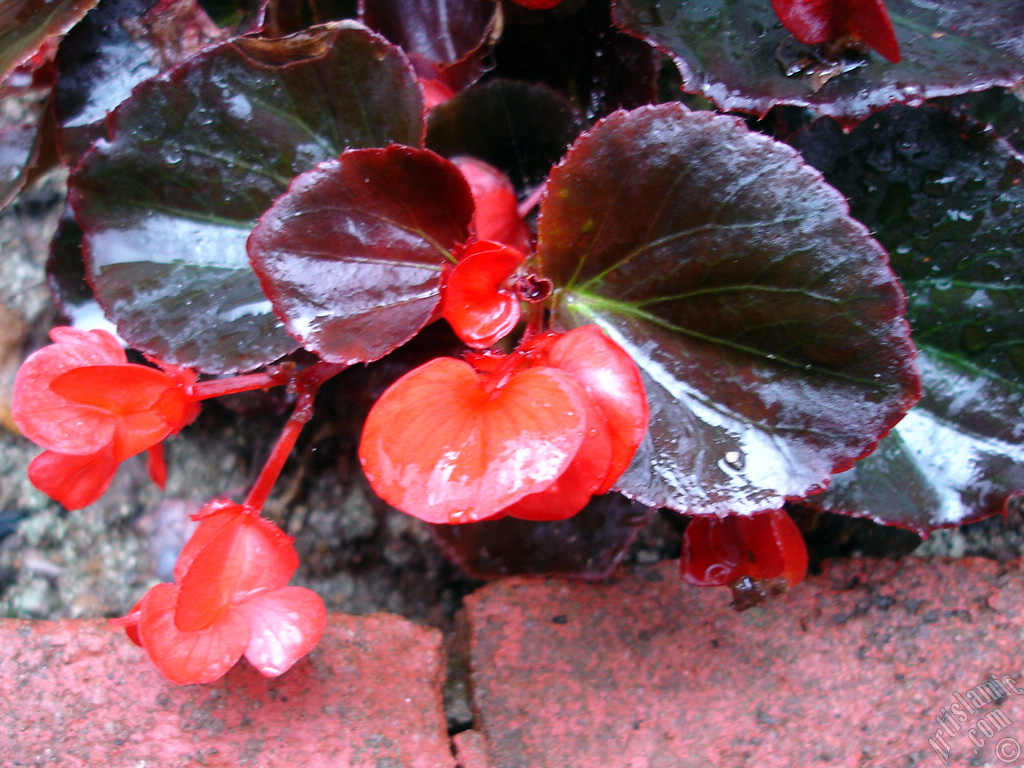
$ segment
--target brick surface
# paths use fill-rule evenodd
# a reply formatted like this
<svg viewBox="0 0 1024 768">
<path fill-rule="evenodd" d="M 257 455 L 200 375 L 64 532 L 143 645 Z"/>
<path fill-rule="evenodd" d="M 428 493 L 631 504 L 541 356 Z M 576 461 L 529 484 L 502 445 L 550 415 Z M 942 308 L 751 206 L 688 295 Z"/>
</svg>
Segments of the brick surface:
<svg viewBox="0 0 1024 768">
<path fill-rule="evenodd" d="M 486 742 L 481 733 L 473 729 L 456 734 L 453 738 L 458 768 L 492 768 L 488 759 Z"/>
<path fill-rule="evenodd" d="M 515 579 L 489 585 L 468 598 L 467 611 L 476 730 L 483 731 L 492 768 L 670 768 L 810 766 L 902 768 L 943 764 L 933 748 L 950 749 L 949 766 L 1024 766 L 1024 678 L 1022 653 L 1024 580 L 1018 563 L 1000 565 L 984 560 L 924 561 L 910 558 L 899 564 L 876 561 L 837 564 L 772 604 L 739 614 L 728 608 L 725 590 L 692 588 L 680 582 L 673 562 L 641 569 L 607 584 Z M 1002 688 L 978 688 L 992 674 L 1013 678 L 1016 687 L 1001 701 Z M 935 719 L 949 713 L 945 730 Z"/>
<path fill-rule="evenodd" d="M 223 679 L 207 686 L 177 686 L 162 679 L 139 650 L 103 621 L 32 622 L 12 620 L 0 621 L 0 766 L 119 767 L 231 766 L 290 767 L 455 768 L 440 695 L 445 667 L 440 632 L 388 615 L 357 617 L 333 615 L 319 647 L 279 679 L 266 679 L 242 661 Z"/>
</svg>

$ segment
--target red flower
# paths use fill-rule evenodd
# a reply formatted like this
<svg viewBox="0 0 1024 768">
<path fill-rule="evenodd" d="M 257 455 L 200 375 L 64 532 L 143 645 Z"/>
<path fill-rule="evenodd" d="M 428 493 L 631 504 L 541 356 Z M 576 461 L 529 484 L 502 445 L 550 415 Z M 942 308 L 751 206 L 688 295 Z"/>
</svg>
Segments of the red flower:
<svg viewBox="0 0 1024 768">
<path fill-rule="evenodd" d="M 513 185 L 504 173 L 483 161 L 468 157 L 455 157 L 451 160 L 459 169 L 470 186 L 474 204 L 473 230 L 478 240 L 488 240 L 502 243 L 525 253 L 531 249 L 531 237 L 529 228 L 519 213 L 519 206 Z"/>
<path fill-rule="evenodd" d="M 475 349 L 487 348 L 512 331 L 520 318 L 519 299 L 509 282 L 526 257 L 519 250 L 494 242 L 480 241 L 472 244 L 463 251 L 459 261 L 446 276 L 441 292 L 441 314 L 464 343 Z"/>
<path fill-rule="evenodd" d="M 431 523 L 473 522 L 504 514 L 530 519 L 559 520 L 579 512 L 593 494 L 606 492 L 627 466 L 646 430 L 648 411 L 640 375 L 630 357 L 593 325 L 562 334 L 549 334 L 536 338 L 510 355 L 487 354 L 474 357 L 472 363 L 448 358 L 436 359 L 402 377 L 385 392 L 368 415 L 360 446 L 360 457 L 371 486 L 387 503 Z"/>
<path fill-rule="evenodd" d="M 174 573 L 175 584 L 159 584 L 152 588 L 127 616 L 113 623 L 123 626 L 131 640 L 144 648 L 157 669 L 170 681 L 181 684 L 210 682 L 224 675 L 243 655 L 268 678 L 280 675 L 314 647 L 322 635 L 326 624 L 326 611 L 320 596 L 302 587 L 286 586 L 299 562 L 290 538 L 250 507 L 222 500 L 211 502 L 192 518 L 201 522 L 178 558 Z"/>
<path fill-rule="evenodd" d="M 699 586 L 731 586 L 745 578 L 762 581 L 773 581 L 786 590 L 804 579 L 808 563 L 806 546 L 797 526 L 784 510 L 779 509 L 748 516 L 734 515 L 722 518 L 711 516 L 694 516 L 689 522 L 684 534 L 681 565 L 683 580 Z"/>
<path fill-rule="evenodd" d="M 532 10 L 545 10 L 553 8 L 560 4 L 561 0 L 513 0 L 519 5 Z"/>
<path fill-rule="evenodd" d="M 29 465 L 28 475 L 35 486 L 71 509 L 81 508 L 97 500 L 107 488 L 121 460 L 150 449 L 150 474 L 161 486 L 166 473 L 158 444 L 194 418 L 198 410 L 189 393 L 196 376 L 191 372 L 169 366 L 162 370 L 128 363 L 125 352 L 113 335 L 103 330 L 83 331 L 61 326 L 50 331 L 53 344 L 30 355 L 20 369 L 15 382 L 12 401 L 12 419 L 25 436 L 46 450 Z"/>
<path fill-rule="evenodd" d="M 586 437 L 574 461 L 558 480 L 542 492 L 530 495 L 504 511 L 510 516 L 533 520 L 556 520 L 571 517 L 581 510 L 593 495 L 605 494 L 626 469 L 647 429 L 649 411 L 640 374 L 629 355 L 610 339 L 595 325 L 579 327 L 565 334 L 549 334 L 539 340 L 532 353 L 537 365 L 549 366 L 567 373 L 584 389 L 588 403 Z"/>
<path fill-rule="evenodd" d="M 771 5 L 784 26 L 800 41 L 809 45 L 825 43 L 847 35 L 855 37 L 874 49 L 891 62 L 898 63 L 901 59 L 899 45 L 884 0 L 772 0 Z"/>
</svg>

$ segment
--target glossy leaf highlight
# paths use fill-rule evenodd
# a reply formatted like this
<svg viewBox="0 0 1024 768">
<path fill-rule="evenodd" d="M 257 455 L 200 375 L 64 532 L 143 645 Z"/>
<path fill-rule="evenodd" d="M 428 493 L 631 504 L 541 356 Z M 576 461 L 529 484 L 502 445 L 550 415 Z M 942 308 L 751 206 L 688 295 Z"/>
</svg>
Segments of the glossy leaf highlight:
<svg viewBox="0 0 1024 768">
<path fill-rule="evenodd" d="M 4 79 L 11 71 L 34 55 L 48 37 L 63 34 L 82 18 L 96 4 L 97 0 L 20 0 L 7 0 L 0 11 L 0 80 Z"/>
<path fill-rule="evenodd" d="M 295 348 L 261 289 L 245 251 L 245 241 L 255 221 L 286 188 L 292 177 L 352 146 L 379 146 L 394 142 L 417 144 L 422 140 L 422 110 L 419 90 L 403 54 L 358 24 L 340 22 L 282 40 L 242 38 L 207 49 L 167 75 L 146 81 L 116 110 L 112 138 L 92 150 L 70 179 L 71 201 L 85 234 L 88 275 L 102 306 L 131 345 L 164 360 L 210 372 L 235 372 L 270 362 Z"/>
<path fill-rule="evenodd" d="M 1024 488 L 1024 261 L 1024 164 L 1012 148 L 981 125 L 974 125 L 943 109 L 898 107 L 878 113 L 847 136 L 828 121 L 821 121 L 793 138 L 806 157 L 854 201 L 853 214 L 874 230 L 892 254 L 892 263 L 908 292 L 908 315 L 918 347 L 924 391 L 922 400 L 881 444 L 878 451 L 850 471 L 837 476 L 829 491 L 808 501 L 829 510 L 857 514 L 924 532 L 934 527 L 957 524 L 1002 511 L 1008 496 Z"/>
<path fill-rule="evenodd" d="M 349 151 L 295 179 L 289 189 L 260 220 L 248 241 L 248 251 L 265 291 L 292 335 L 327 361 L 348 364 L 376 360 L 412 338 L 434 316 L 440 299 L 439 284 L 443 267 L 450 262 L 450 250 L 467 239 L 474 206 L 468 186 L 456 167 L 428 150 L 397 147 Z"/>
<path fill-rule="evenodd" d="M 777 19 L 769 3 L 758 0 L 695 3 L 688 0 L 616 0 L 612 12 L 618 26 L 648 40 L 672 56 L 681 73 L 684 91 L 703 94 L 723 110 L 740 110 L 762 115 L 777 103 L 804 106 L 852 125 L 882 106 L 977 90 L 994 85 L 1012 86 L 1024 79 L 1024 6 L 1014 0 L 933 3 L 914 0 L 887 0 L 888 10 L 903 57 L 898 65 L 877 56 L 843 55 L 830 64 L 821 65 L 821 54 L 797 43 Z"/>
<path fill-rule="evenodd" d="M 848 467 L 871 448 L 919 397 L 902 293 L 882 249 L 849 214 L 845 201 L 790 149 L 748 131 L 735 118 L 688 112 L 679 105 L 665 105 L 612 115 L 581 138 L 554 172 L 541 208 L 538 249 L 546 274 L 555 283 L 555 317 L 567 327 L 594 323 L 630 355 L 643 374 L 650 410 L 650 429 L 632 464 L 614 488 L 649 506 L 669 506 L 683 513 L 750 514 L 824 487 L 832 473 Z"/>
</svg>

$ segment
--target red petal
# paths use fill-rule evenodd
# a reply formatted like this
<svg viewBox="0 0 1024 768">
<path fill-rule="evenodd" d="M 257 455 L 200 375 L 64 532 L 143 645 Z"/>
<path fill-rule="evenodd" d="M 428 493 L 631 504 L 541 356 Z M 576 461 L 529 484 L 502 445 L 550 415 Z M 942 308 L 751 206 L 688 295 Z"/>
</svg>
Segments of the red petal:
<svg viewBox="0 0 1024 768">
<path fill-rule="evenodd" d="M 791 588 L 805 577 L 808 562 L 807 549 L 798 528 L 786 512 L 780 509 L 749 516 L 731 516 L 724 518 L 698 516 L 691 519 L 684 535 L 681 563 L 683 578 L 690 583 L 702 586 L 722 586 L 730 584 L 743 577 L 758 579 L 784 579 Z"/>
<path fill-rule="evenodd" d="M 124 349 L 116 337 L 108 331 L 100 330 L 81 330 L 64 326 L 52 328 L 49 334 L 51 340 L 60 346 L 62 356 L 76 358 L 76 365 L 93 365 L 126 363 L 127 359 Z"/>
<path fill-rule="evenodd" d="M 613 454 L 613 444 L 607 421 L 593 403 L 588 403 L 586 436 L 572 463 L 558 479 L 543 491 L 527 496 L 504 510 L 506 515 L 526 520 L 547 521 L 568 519 L 582 510 L 605 481 Z"/>
<path fill-rule="evenodd" d="M 151 479 L 161 490 L 165 490 L 167 477 L 167 470 L 162 443 L 159 443 L 149 448 L 148 453 L 148 472 Z"/>
<path fill-rule="evenodd" d="M 778 509 L 747 517 L 737 517 L 738 524 L 741 528 L 746 548 L 753 553 L 753 562 L 749 569 L 752 578 L 782 578 L 791 588 L 804 579 L 808 564 L 808 555 L 805 542 L 797 526 L 785 510 Z"/>
<path fill-rule="evenodd" d="M 455 157 L 451 160 L 460 170 L 470 186 L 475 208 L 473 223 L 474 231 L 478 239 L 496 241 L 513 247 L 524 252 L 530 250 L 530 230 L 519 214 L 519 204 L 512 183 L 504 173 L 482 161 L 467 157 Z"/>
<path fill-rule="evenodd" d="M 702 515 L 691 517 L 684 532 L 681 559 L 681 575 L 686 582 L 699 586 L 728 586 L 746 574 L 743 567 L 745 559 L 741 550 L 741 543 L 732 524 L 728 522 L 733 519 Z"/>
<path fill-rule="evenodd" d="M 35 458 L 28 467 L 28 477 L 34 486 L 70 510 L 79 509 L 93 503 L 102 496 L 115 475 L 118 465 L 109 446 L 105 446 L 95 453 L 84 455 L 69 455 L 46 451 Z"/>
<path fill-rule="evenodd" d="M 326 611 L 323 601 L 315 592 L 301 587 L 290 586 L 263 593 L 239 604 L 235 610 L 246 617 L 250 628 L 250 640 L 245 652 L 246 658 L 265 676 L 274 677 L 283 673 L 315 646 L 323 634 L 326 623 Z"/>
<path fill-rule="evenodd" d="M 181 589 L 175 620 L 179 629 L 186 631 L 199 630 L 219 620 L 233 603 L 239 602 L 256 593 L 285 586 L 298 566 L 298 558 L 290 538 L 272 523 L 239 506 L 234 509 L 228 508 L 218 514 L 202 520 L 196 532 L 205 542 L 198 551 L 190 550 L 187 555 L 191 560 L 179 582 Z M 204 526 L 217 528 L 215 537 L 200 531 Z M 221 524 L 216 518 L 229 516 L 228 524 Z"/>
<path fill-rule="evenodd" d="M 496 243 L 481 241 L 468 246 L 458 264 L 449 273 L 442 292 L 441 313 L 462 341 L 472 348 L 482 349 L 490 346 L 513 330 L 520 317 L 519 301 L 510 289 L 502 288 L 502 284 L 510 278 L 525 258 L 522 253 L 512 248 Z"/>
<path fill-rule="evenodd" d="M 518 5 L 535 10 L 544 10 L 553 8 L 560 4 L 561 0 L 514 0 Z"/>
<path fill-rule="evenodd" d="M 176 562 L 173 572 L 174 582 L 180 584 L 195 558 L 206 544 L 218 537 L 222 529 L 232 523 L 233 515 L 243 511 L 242 505 L 228 499 L 220 498 L 209 502 L 191 516 L 192 520 L 200 523 L 184 546 Z"/>
<path fill-rule="evenodd" d="M 73 369 L 55 378 L 50 386 L 52 391 L 69 402 L 81 405 L 83 414 L 113 414 L 116 426 L 114 444 L 115 458 L 122 460 L 145 450 L 180 428 L 190 403 L 187 393 L 178 380 L 161 371 L 139 365 L 124 364 L 117 366 L 102 365 Z"/>
<path fill-rule="evenodd" d="M 81 331 L 65 327 L 53 329 L 50 334 L 55 343 L 41 349 L 29 356 L 18 371 L 12 395 L 12 417 L 21 432 L 29 439 L 47 449 L 68 454 L 92 454 L 111 441 L 115 426 L 108 415 L 89 411 L 67 401 L 50 389 L 51 382 L 66 372 L 83 366 L 102 365 L 115 365 L 126 362 L 125 353 L 113 336 L 104 331 Z"/>
<path fill-rule="evenodd" d="M 429 111 L 438 105 L 447 101 L 455 95 L 453 90 L 445 83 L 439 79 L 429 78 L 416 78 L 423 92 L 424 108 Z"/>
<path fill-rule="evenodd" d="M 583 441 L 586 423 L 584 394 L 565 373 L 549 368 L 534 368 L 514 375 L 502 386 L 491 391 L 468 363 L 450 358 L 438 358 L 403 376 L 378 400 L 367 418 L 360 446 L 360 459 L 372 486 L 385 501 L 408 513 L 432 523 L 473 522 L 493 515 L 527 495 L 545 489 L 567 469 Z"/>
<path fill-rule="evenodd" d="M 181 387 L 179 382 L 164 372 L 145 366 L 125 363 L 120 365 L 96 365 L 74 368 L 56 377 L 50 385 L 53 392 L 59 396 L 73 402 L 118 414 L 128 414 L 151 410 L 168 389 Z"/>
<path fill-rule="evenodd" d="M 142 600 L 139 600 L 133 607 L 126 616 L 111 619 L 107 622 L 112 626 L 123 628 L 130 641 L 137 646 L 142 645 L 138 632 L 138 624 L 141 614 L 141 608 Z"/>
<path fill-rule="evenodd" d="M 884 0 L 771 0 L 772 8 L 783 24 L 797 39 L 806 44 L 813 45 L 827 42 L 845 35 L 854 35 L 890 61 L 897 63 L 901 59 L 898 42 Z"/>
<path fill-rule="evenodd" d="M 244 615 L 234 611 L 228 611 L 216 622 L 207 628 L 197 631 L 182 631 L 176 625 L 174 616 L 179 590 L 177 586 L 169 584 L 158 584 L 152 588 L 142 600 L 138 628 L 139 638 L 148 655 L 162 675 L 172 682 L 179 684 L 207 683 L 222 677 L 241 657 L 249 643 L 249 625 Z"/>
<path fill-rule="evenodd" d="M 578 328 L 556 338 L 548 349 L 546 363 L 569 373 L 585 390 L 590 399 L 606 418 L 612 437 L 613 452 L 604 483 L 594 493 L 606 493 L 629 465 L 647 430 L 649 409 L 640 372 L 630 356 L 596 326 L 591 325 Z"/>
</svg>

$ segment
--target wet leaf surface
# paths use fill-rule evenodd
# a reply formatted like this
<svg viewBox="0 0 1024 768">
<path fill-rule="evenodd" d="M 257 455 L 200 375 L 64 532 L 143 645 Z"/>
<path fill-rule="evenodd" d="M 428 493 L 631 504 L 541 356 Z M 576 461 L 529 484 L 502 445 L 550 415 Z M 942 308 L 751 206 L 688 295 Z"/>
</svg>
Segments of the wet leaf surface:
<svg viewBox="0 0 1024 768">
<path fill-rule="evenodd" d="M 129 344 L 164 360 L 210 372 L 230 372 L 253 368 L 286 354 L 296 346 L 273 313 L 248 260 L 244 244 L 256 220 L 286 188 L 293 177 L 349 147 L 382 146 L 394 142 L 418 144 L 422 141 L 422 108 L 418 89 L 403 54 L 359 25 L 341 23 L 281 41 L 242 38 L 202 52 L 178 70 L 142 83 L 116 112 L 112 139 L 94 147 L 69 181 L 72 204 L 85 233 L 88 276 L 102 305 Z"/>
<path fill-rule="evenodd" d="M 705 94 L 722 109 L 748 111 L 760 115 L 776 104 L 808 106 L 848 123 L 855 123 L 876 109 L 890 104 L 979 90 L 987 86 L 1014 85 L 1024 79 L 1024 6 L 1014 0 L 962 0 L 937 4 L 915 0 L 888 0 L 887 5 L 903 58 L 899 64 L 890 63 L 877 54 L 849 53 L 832 66 L 821 61 L 821 52 L 797 42 L 780 24 L 768 3 L 757 0 L 717 0 L 695 3 L 684 0 L 615 0 L 613 14 L 617 24 L 671 53 L 681 71 L 685 91 Z M 798 71 L 788 77 L 786 70 Z"/>
<path fill-rule="evenodd" d="M 541 183 L 583 127 L 582 117 L 564 97 L 546 86 L 496 79 L 463 92 L 433 110 L 428 118 L 426 146 L 447 157 L 466 155 L 483 160 L 503 171 L 519 186 Z"/>
<path fill-rule="evenodd" d="M 999 88 L 994 88 L 977 93 L 964 94 L 935 100 L 934 104 L 951 109 L 969 119 L 989 124 L 997 135 L 1007 140 L 1019 154 L 1024 155 L 1024 87 L 1012 91 Z"/>
<path fill-rule="evenodd" d="M 827 120 L 819 122 L 795 138 L 796 144 L 836 187 L 853 198 L 853 214 L 870 227 L 889 252 L 908 295 L 908 315 L 921 356 L 919 361 L 925 392 L 923 400 L 882 443 L 877 453 L 837 477 L 829 493 L 809 500 L 829 510 L 852 512 L 919 530 L 959 523 L 1001 511 L 1005 497 L 1024 486 L 1024 272 L 1024 164 L 1006 142 L 942 109 L 898 107 L 878 113 L 847 136 Z"/>
<path fill-rule="evenodd" d="M 96 0 L 13 0 L 7 0 L 0 9 L 0 81 L 15 68 L 34 55 L 48 37 L 63 34 L 80 20 L 96 4 Z"/>
<path fill-rule="evenodd" d="M 684 513 L 748 513 L 780 507 L 786 498 L 806 495 L 868 450 L 917 398 L 917 382 L 901 293 L 881 248 L 849 214 L 845 201 L 791 150 L 747 129 L 735 118 L 686 111 L 678 103 L 613 115 L 579 140 L 552 176 L 539 223 L 539 255 L 556 288 L 555 319 L 568 327 L 595 322 L 630 353 L 644 375 L 651 411 L 650 432 L 615 489 L 650 506 L 667 506 Z"/>
<path fill-rule="evenodd" d="M 156 0 L 108 0 L 99 6 L 68 34 L 58 53 L 59 78 L 55 90 L 55 109 L 58 122 L 61 153 L 67 165 L 73 165 L 96 139 L 104 137 L 106 115 L 131 94 L 132 88 L 144 80 L 169 68 L 226 33 L 216 29 L 196 0 L 183 0 L 172 5 L 153 9 Z"/>
<path fill-rule="evenodd" d="M 249 241 L 249 253 L 266 292 L 291 334 L 307 348 L 329 361 L 349 364 L 377 360 L 410 339 L 433 318 L 440 299 L 439 280 L 452 248 L 467 239 L 474 206 L 468 185 L 456 167 L 430 151 L 397 146 L 379 150 L 355 150 L 323 164 L 296 179 L 289 189 L 260 220 Z"/>
<path fill-rule="evenodd" d="M 368 26 L 386 37 L 389 41 L 401 47 L 411 57 L 421 57 L 440 67 L 453 64 L 470 55 L 484 44 L 493 28 L 498 5 L 492 0 L 363 0 L 360 19 Z"/>
</svg>

